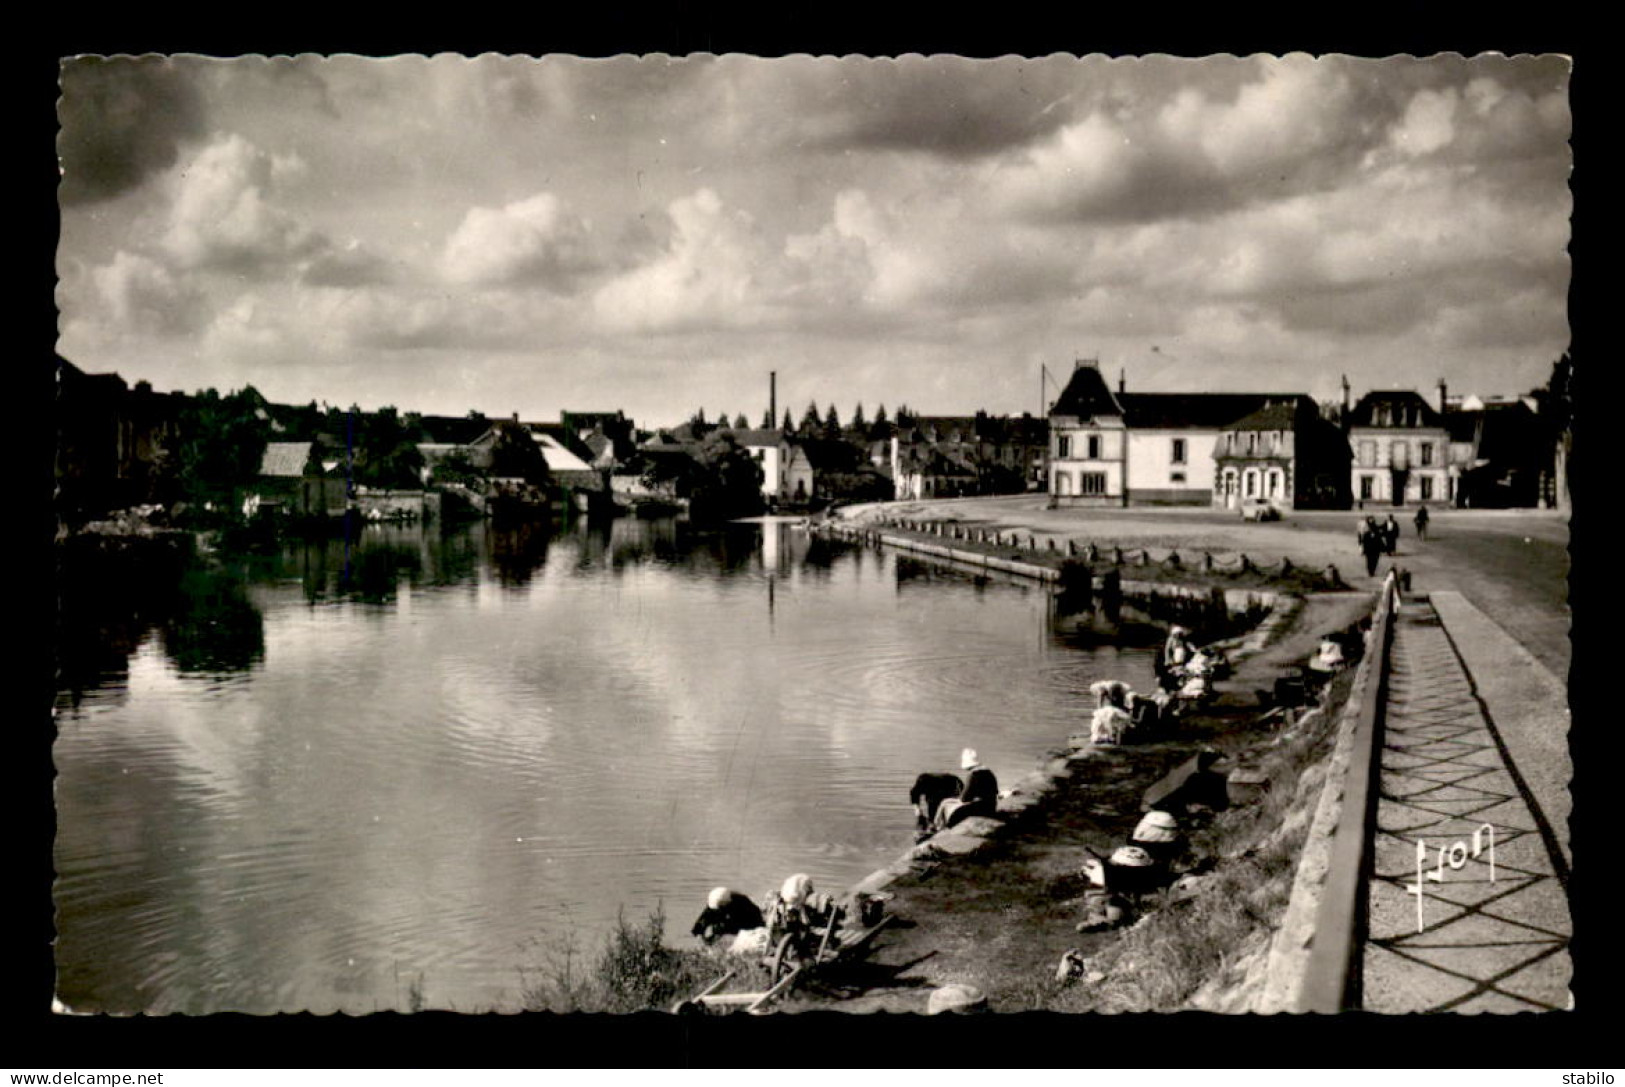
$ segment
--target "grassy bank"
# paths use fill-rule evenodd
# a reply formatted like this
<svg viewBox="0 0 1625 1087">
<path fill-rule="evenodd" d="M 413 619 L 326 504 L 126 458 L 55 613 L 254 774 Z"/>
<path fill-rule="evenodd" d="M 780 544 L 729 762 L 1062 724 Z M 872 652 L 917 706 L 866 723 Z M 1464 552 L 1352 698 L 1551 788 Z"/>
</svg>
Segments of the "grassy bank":
<svg viewBox="0 0 1625 1087">
<path fill-rule="evenodd" d="M 1279 715 L 1266 715 L 1255 694 L 1280 669 L 1305 658 L 1323 633 L 1363 623 L 1369 600 L 1351 593 L 1318 598 L 1274 634 L 1269 645 L 1241 663 L 1234 680 L 1221 686 L 1221 700 L 1154 741 L 1092 751 L 1066 761 L 1064 774 L 1038 803 L 1006 819 L 1003 829 L 972 854 L 914 865 L 890 884 L 892 912 L 901 917 L 863 968 L 807 985 L 784 1010 L 921 1011 L 932 988 L 957 983 L 978 987 L 993 1011 L 1171 1011 L 1193 1007 L 1244 1011 L 1250 993 L 1261 985 L 1270 936 L 1283 914 L 1335 734 L 1336 709 L 1347 696 L 1348 678 L 1332 683 L 1320 710 L 1283 727 Z M 1088 854 L 1105 855 L 1125 842 L 1141 814 L 1141 795 L 1156 780 L 1204 747 L 1225 756 L 1219 769 L 1248 767 L 1275 784 L 1259 801 L 1187 821 L 1184 828 L 1200 873 L 1175 890 L 1144 897 L 1137 924 L 1114 930 L 1078 933 L 1087 885 L 1080 867 Z M 1060 981 L 1055 974 L 1064 953 L 1076 951 L 1087 962 L 1081 977 Z"/>
<path fill-rule="evenodd" d="M 673 948 L 664 944 L 665 914 L 659 906 L 641 922 L 632 922 L 619 914 L 615 926 L 598 947 L 583 951 L 572 933 L 541 949 L 533 962 L 519 968 L 522 1004 L 526 1011 L 628 1013 L 649 1010 L 670 1010 L 677 1002 L 701 990 L 730 970 L 738 971 L 734 980 L 747 988 L 767 989 L 768 970 L 752 960 L 735 959 L 704 948 Z"/>
<path fill-rule="evenodd" d="M 1349 674 L 1337 679 L 1323 707 L 1270 739 L 1237 753 L 1237 759 L 1261 770 L 1274 785 L 1258 803 L 1216 813 L 1211 823 L 1189 835 L 1196 854 L 1215 859 L 1213 869 L 1191 879 L 1187 888 L 1165 892 L 1140 921 L 1091 956 L 1084 980 L 1056 984 L 1044 1006 L 1054 1011 L 1165 1012 L 1195 1007 L 1216 1011 L 1243 1012 L 1260 985 L 1270 939 L 1286 909 L 1298 861 L 1325 776 L 1325 762 L 1335 742 L 1337 711 L 1348 694 Z"/>
</svg>

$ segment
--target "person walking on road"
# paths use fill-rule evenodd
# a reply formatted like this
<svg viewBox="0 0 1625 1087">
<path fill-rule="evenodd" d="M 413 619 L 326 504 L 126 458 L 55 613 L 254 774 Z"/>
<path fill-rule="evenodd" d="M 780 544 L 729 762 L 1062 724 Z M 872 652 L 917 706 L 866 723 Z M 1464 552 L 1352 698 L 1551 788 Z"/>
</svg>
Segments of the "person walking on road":
<svg viewBox="0 0 1625 1087">
<path fill-rule="evenodd" d="M 1400 526 L 1391 512 L 1382 526 L 1386 553 L 1391 556 L 1395 553 L 1400 533 Z"/>
<path fill-rule="evenodd" d="M 1380 556 L 1384 549 L 1384 534 L 1374 526 L 1365 533 L 1361 540 L 1361 548 L 1364 555 L 1369 577 L 1374 577 Z"/>
<path fill-rule="evenodd" d="M 1418 539 L 1421 540 L 1426 540 L 1426 532 L 1430 517 L 1426 506 L 1418 508 L 1414 518 Z"/>
</svg>

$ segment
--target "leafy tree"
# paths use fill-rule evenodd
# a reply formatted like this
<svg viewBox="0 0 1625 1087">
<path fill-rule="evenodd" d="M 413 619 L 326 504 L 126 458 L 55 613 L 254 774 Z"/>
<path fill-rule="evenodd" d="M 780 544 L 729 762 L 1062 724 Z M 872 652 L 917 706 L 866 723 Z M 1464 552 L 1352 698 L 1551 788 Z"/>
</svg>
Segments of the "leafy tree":
<svg viewBox="0 0 1625 1087">
<path fill-rule="evenodd" d="M 760 465 L 730 434 L 718 432 L 712 435 L 700 446 L 698 462 L 703 472 L 691 497 L 690 516 L 728 518 L 760 513 L 762 506 L 761 488 L 763 477 Z"/>
<path fill-rule="evenodd" d="M 736 416 L 733 427 L 737 430 L 745 430 L 749 428 L 748 420 L 744 414 L 742 412 Z"/>
<path fill-rule="evenodd" d="M 361 415 L 356 419 L 354 477 L 357 483 L 371 487 L 398 489 L 411 489 L 421 486 L 424 461 L 417 444 L 420 419 L 410 415 L 403 419 L 393 407 L 385 407 L 374 413 Z"/>
<path fill-rule="evenodd" d="M 257 410 L 262 398 L 250 387 L 223 397 L 212 387 L 183 401 L 177 422 L 177 436 L 169 463 L 174 473 L 174 489 L 181 499 L 196 504 L 235 505 L 235 490 L 252 482 L 258 474 L 270 436 L 269 422 Z"/>
<path fill-rule="evenodd" d="M 433 470 L 433 481 L 437 483 L 454 483 L 469 485 L 478 481 L 484 476 L 465 450 L 459 448 L 451 451 L 436 463 Z"/>
<path fill-rule="evenodd" d="M 1536 401 L 1538 414 L 1551 428 L 1554 433 L 1558 433 L 1571 424 L 1573 412 L 1572 385 L 1572 363 L 1570 355 L 1566 354 L 1553 365 L 1552 372 L 1545 386 L 1532 391 L 1531 395 Z"/>
<path fill-rule="evenodd" d="M 492 449 L 490 475 L 499 477 L 522 478 L 529 486 L 544 487 L 551 481 L 551 475 L 545 457 L 526 426 L 511 420 L 506 420 L 498 424 L 497 433 Z"/>
</svg>

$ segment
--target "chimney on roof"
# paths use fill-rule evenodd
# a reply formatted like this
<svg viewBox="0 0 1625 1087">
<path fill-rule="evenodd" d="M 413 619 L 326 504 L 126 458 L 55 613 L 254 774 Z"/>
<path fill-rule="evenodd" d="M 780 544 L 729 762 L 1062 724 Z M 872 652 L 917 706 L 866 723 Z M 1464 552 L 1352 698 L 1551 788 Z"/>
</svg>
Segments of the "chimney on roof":
<svg viewBox="0 0 1625 1087">
<path fill-rule="evenodd" d="M 1342 413 L 1346 419 L 1351 409 L 1350 399 L 1351 391 L 1351 387 L 1346 374 L 1341 378 L 1342 402 Z"/>
<path fill-rule="evenodd" d="M 776 408 L 776 371 L 770 371 L 770 408 L 769 417 L 776 426 L 778 419 L 778 414 Z"/>
<path fill-rule="evenodd" d="M 1122 394 L 1126 392 L 1126 368 L 1120 368 L 1119 387 L 1119 394 Z"/>
<path fill-rule="evenodd" d="M 1447 385 L 1444 379 L 1440 378 L 1438 382 L 1438 411 L 1441 413 L 1445 412 L 1447 407 Z"/>
</svg>

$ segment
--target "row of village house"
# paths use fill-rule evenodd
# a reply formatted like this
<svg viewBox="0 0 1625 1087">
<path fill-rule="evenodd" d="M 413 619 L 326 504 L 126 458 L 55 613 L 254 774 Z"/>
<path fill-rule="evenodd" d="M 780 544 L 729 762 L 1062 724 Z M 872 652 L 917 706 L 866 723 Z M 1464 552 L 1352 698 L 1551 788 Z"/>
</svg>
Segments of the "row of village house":
<svg viewBox="0 0 1625 1087">
<path fill-rule="evenodd" d="M 1050 413 L 1049 493 L 1057 505 L 1207 505 L 1234 509 L 1253 499 L 1280 508 L 1348 508 L 1352 505 L 1567 506 L 1562 446 L 1524 398 L 1452 397 L 1442 381 L 1433 401 L 1412 390 L 1376 390 L 1351 405 L 1349 384 L 1344 379 L 1342 403 L 1328 417 L 1310 396 L 1298 393 L 1134 393 L 1111 389 L 1095 363 L 1079 362 Z"/>
<path fill-rule="evenodd" d="M 804 437 L 770 429 L 731 429 L 732 439 L 759 461 L 764 499 L 784 506 L 837 497 L 860 471 L 886 479 L 898 499 L 1046 490 L 1056 505 L 1208 505 L 1233 509 L 1253 499 L 1282 508 L 1346 508 L 1356 504 L 1527 506 L 1561 504 L 1562 465 L 1554 462 L 1554 448 L 1527 400 L 1451 397 L 1442 383 L 1433 403 L 1414 391 L 1374 391 L 1350 405 L 1347 381 L 1338 420 L 1328 419 L 1310 396 L 1296 393 L 1136 393 L 1110 387 L 1094 362 L 1079 362 L 1047 417 L 913 416 L 886 436 Z M 79 474 L 132 478 L 162 442 L 169 394 L 154 393 L 144 382 L 131 391 L 116 374 L 86 374 L 62 362 L 58 458 L 73 461 Z M 603 413 L 564 412 L 558 422 L 525 424 L 558 483 L 577 491 L 612 490 L 624 500 L 649 494 L 642 476 L 629 468 L 659 456 L 696 455 L 704 436 L 692 424 L 644 436 L 620 411 Z M 259 491 L 264 500 L 306 512 L 344 507 L 343 471 L 330 448 L 326 466 L 315 443 L 272 441 L 264 454 Z M 487 465 L 497 428 L 481 418 L 422 417 L 426 484 L 435 466 L 460 453 L 476 466 Z"/>
</svg>

